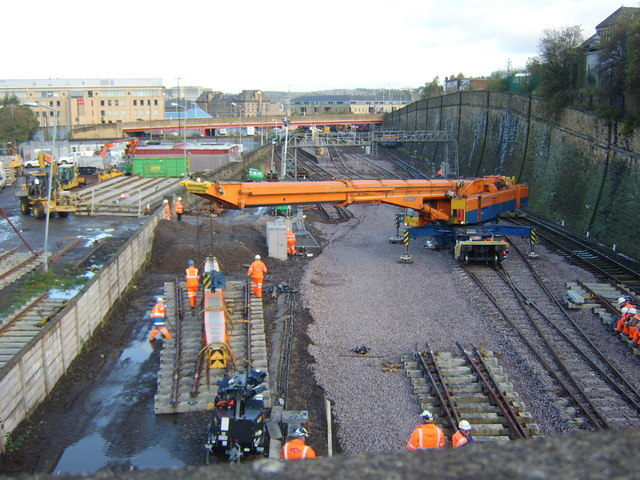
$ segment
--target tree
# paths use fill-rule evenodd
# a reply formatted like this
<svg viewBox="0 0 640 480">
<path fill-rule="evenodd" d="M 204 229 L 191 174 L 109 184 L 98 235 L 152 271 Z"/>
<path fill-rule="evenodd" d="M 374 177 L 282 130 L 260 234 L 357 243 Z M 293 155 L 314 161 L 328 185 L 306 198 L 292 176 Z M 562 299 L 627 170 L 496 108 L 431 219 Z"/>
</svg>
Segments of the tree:
<svg viewBox="0 0 640 480">
<path fill-rule="evenodd" d="M 599 91 L 608 102 L 610 112 L 613 112 L 613 117 L 624 121 L 630 129 L 640 125 L 640 15 L 632 16 L 621 16 L 616 22 L 602 44 L 598 56 Z"/>
<path fill-rule="evenodd" d="M 507 78 L 507 72 L 501 70 L 493 72 L 487 80 L 487 89 L 495 91 L 505 91 L 508 89 Z"/>
<path fill-rule="evenodd" d="M 546 29 L 538 45 L 540 55 L 530 61 L 527 67 L 530 73 L 540 77 L 540 85 L 539 90 L 542 96 L 546 98 L 553 111 L 557 111 L 571 103 L 573 94 L 578 86 L 578 73 L 583 57 L 582 46 L 583 40 L 581 26 L 571 26 L 559 30 L 555 29 Z"/>
<path fill-rule="evenodd" d="M 32 110 L 28 107 L 21 105 L 15 96 L 10 97 L 6 96 L 0 103 L 1 106 L 0 111 L 0 143 L 5 144 L 8 142 L 13 142 L 17 144 L 31 140 L 38 129 L 38 123 Z"/>
<path fill-rule="evenodd" d="M 439 80 L 439 76 L 435 76 L 431 82 L 427 83 L 422 87 L 420 88 L 419 97 L 421 100 L 439 96 L 443 94 L 443 88 Z"/>
</svg>

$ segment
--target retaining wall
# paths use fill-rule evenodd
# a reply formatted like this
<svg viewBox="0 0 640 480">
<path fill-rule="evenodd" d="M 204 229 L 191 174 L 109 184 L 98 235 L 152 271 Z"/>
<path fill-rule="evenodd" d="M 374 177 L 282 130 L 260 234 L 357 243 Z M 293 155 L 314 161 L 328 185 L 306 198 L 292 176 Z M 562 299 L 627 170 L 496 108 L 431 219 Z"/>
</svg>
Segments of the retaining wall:
<svg viewBox="0 0 640 480">
<path fill-rule="evenodd" d="M 470 177 L 498 174 L 517 177 L 518 181 L 529 185 L 529 207 L 533 211 L 557 222 L 563 221 L 567 227 L 581 234 L 587 234 L 606 245 L 613 246 L 633 257 L 640 258 L 640 244 L 635 233 L 635 226 L 640 222 L 640 209 L 636 208 L 638 185 L 640 181 L 640 131 L 628 136 L 621 135 L 621 125 L 601 120 L 593 113 L 574 108 L 566 109 L 555 119 L 546 112 L 542 99 L 505 92 L 484 92 L 461 92 L 417 102 L 385 116 L 385 127 L 413 130 L 449 130 L 458 140 L 460 175 Z M 433 143 L 409 145 L 435 174 L 444 158 L 444 146 Z"/>
<path fill-rule="evenodd" d="M 112 258 L 84 287 L 79 294 L 68 302 L 64 309 L 47 322 L 37 336 L 9 362 L 0 369 L 0 451 L 4 451 L 7 435 L 24 419 L 28 417 L 49 394 L 91 337 L 96 328 L 110 315 L 111 309 L 147 261 L 151 251 L 155 228 L 162 214 L 159 208 L 137 233 L 122 246 L 118 255 Z"/>
</svg>

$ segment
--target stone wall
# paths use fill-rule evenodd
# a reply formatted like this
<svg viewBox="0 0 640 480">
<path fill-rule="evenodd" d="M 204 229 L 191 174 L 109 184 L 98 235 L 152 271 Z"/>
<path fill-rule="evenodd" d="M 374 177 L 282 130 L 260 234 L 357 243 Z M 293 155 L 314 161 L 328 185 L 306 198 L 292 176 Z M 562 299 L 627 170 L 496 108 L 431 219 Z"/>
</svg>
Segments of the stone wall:
<svg viewBox="0 0 640 480">
<path fill-rule="evenodd" d="M 640 219 L 640 211 L 635 204 L 640 176 L 640 131 L 628 137 L 620 134 L 621 126 L 600 120 L 592 113 L 576 109 L 565 109 L 558 118 L 549 117 L 540 98 L 504 92 L 461 92 L 418 102 L 385 116 L 385 126 L 410 130 L 448 130 L 459 140 L 459 173 L 465 177 L 499 174 L 517 177 L 519 182 L 529 184 L 530 210 L 552 220 L 565 223 L 567 227 L 581 234 L 589 233 L 592 237 L 633 257 L 640 258 L 640 244 L 635 237 L 635 227 Z M 444 144 L 430 143 L 411 147 L 435 174 L 445 159 Z"/>
</svg>

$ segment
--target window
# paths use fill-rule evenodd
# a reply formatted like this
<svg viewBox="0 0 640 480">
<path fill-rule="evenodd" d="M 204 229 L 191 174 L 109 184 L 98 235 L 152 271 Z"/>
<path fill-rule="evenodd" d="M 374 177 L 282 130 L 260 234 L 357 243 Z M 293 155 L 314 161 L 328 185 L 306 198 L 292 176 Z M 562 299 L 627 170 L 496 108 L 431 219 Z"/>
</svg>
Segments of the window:
<svg viewBox="0 0 640 480">
<path fill-rule="evenodd" d="M 133 106 L 137 106 L 137 100 L 134 99 L 133 102 Z"/>
<path fill-rule="evenodd" d="M 154 105 L 157 106 L 158 106 L 158 100 L 156 100 L 158 99 L 154 100 Z"/>
<path fill-rule="evenodd" d="M 116 100 L 114 100 L 114 106 L 119 106 L 119 102 L 116 98 Z"/>
<path fill-rule="evenodd" d="M 103 118 L 105 115 L 105 110 L 101 110 L 100 113 L 100 114 Z"/>
<path fill-rule="evenodd" d="M 102 92 L 102 96 L 104 97 L 108 97 L 112 98 L 117 97 L 122 97 L 126 96 L 124 91 L 114 90 L 103 90 Z"/>
<path fill-rule="evenodd" d="M 112 106 L 112 101 L 110 100 L 107 101 L 107 106 Z"/>
<path fill-rule="evenodd" d="M 93 97 L 93 91 L 88 91 L 87 93 L 88 97 L 91 97 L 89 98 Z"/>
<path fill-rule="evenodd" d="M 100 101 L 100 106 L 105 106 L 105 101 L 103 100 Z"/>
</svg>

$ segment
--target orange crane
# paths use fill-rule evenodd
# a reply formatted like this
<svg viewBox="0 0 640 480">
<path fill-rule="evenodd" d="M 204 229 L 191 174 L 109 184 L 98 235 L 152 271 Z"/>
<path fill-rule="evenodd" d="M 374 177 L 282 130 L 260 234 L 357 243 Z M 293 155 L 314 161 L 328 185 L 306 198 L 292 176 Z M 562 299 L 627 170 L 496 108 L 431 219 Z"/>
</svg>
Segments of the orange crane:
<svg viewBox="0 0 640 480">
<path fill-rule="evenodd" d="M 499 214 L 526 206 L 528 198 L 528 186 L 514 184 L 507 178 L 498 175 L 468 180 L 440 179 L 416 180 L 346 180 L 286 182 L 255 182 L 233 183 L 185 181 L 181 183 L 189 192 L 231 208 L 240 208 L 289 204 L 305 204 L 328 203 L 339 205 L 384 203 L 412 209 L 418 213 L 420 226 L 438 221 L 448 224 L 477 224 L 492 220 Z"/>
<path fill-rule="evenodd" d="M 526 207 L 528 200 L 528 185 L 516 184 L 512 178 L 501 176 L 488 176 L 473 179 L 377 180 L 352 180 L 268 182 L 200 182 L 188 180 L 181 183 L 189 192 L 230 208 L 239 209 L 262 206 L 328 203 L 344 206 L 351 204 L 374 204 L 383 203 L 413 210 L 418 215 L 417 226 L 407 229 L 408 237 L 431 236 L 449 241 L 465 239 L 470 247 L 455 256 L 461 260 L 479 259 L 501 261 L 505 254 L 503 240 L 493 241 L 494 236 L 501 234 L 499 226 L 493 226 L 484 232 L 480 229 L 464 230 L 459 227 L 476 226 L 496 220 L 499 214 Z M 510 226 L 509 235 L 529 236 L 532 230 L 527 227 L 521 231 Z M 480 240 L 481 236 L 483 243 L 474 244 Z"/>
</svg>

